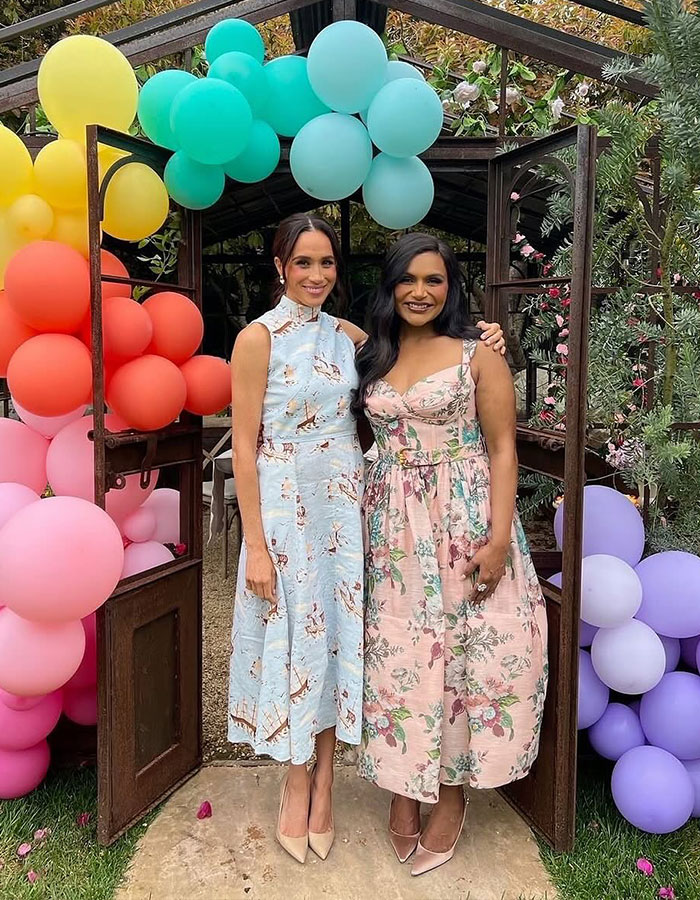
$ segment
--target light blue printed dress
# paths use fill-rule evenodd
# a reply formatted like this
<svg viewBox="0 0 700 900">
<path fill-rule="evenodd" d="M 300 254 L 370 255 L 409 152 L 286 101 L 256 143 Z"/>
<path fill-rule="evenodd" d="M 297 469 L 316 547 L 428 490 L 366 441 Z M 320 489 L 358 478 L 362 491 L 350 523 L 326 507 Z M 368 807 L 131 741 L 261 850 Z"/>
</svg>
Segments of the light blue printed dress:
<svg viewBox="0 0 700 900">
<path fill-rule="evenodd" d="M 350 406 L 351 392 L 357 385 L 353 344 L 335 318 L 284 297 L 276 307 L 256 320 L 270 331 L 271 349 L 257 461 L 264 535 L 277 572 L 276 604 L 271 604 L 245 589 L 246 545 L 240 555 L 232 634 L 228 740 L 249 743 L 257 753 L 299 765 L 312 756 L 315 734 L 333 727 L 339 740 L 358 745 L 361 735 L 363 634 L 363 560 L 361 510 L 363 459 Z"/>
</svg>

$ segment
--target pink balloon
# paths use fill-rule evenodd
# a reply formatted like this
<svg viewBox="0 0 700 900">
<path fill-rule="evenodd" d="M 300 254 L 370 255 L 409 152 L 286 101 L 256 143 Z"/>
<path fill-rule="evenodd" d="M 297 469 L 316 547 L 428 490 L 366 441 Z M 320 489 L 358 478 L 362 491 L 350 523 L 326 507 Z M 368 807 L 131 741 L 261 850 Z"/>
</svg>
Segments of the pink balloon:
<svg viewBox="0 0 700 900">
<path fill-rule="evenodd" d="M 133 542 L 138 543 L 152 540 L 156 531 L 157 523 L 155 512 L 142 506 L 126 517 L 122 524 L 122 534 L 129 540 Z"/>
<path fill-rule="evenodd" d="M 87 436 L 94 426 L 93 416 L 86 416 L 64 427 L 51 442 L 46 461 L 48 479 L 55 495 L 77 497 L 94 502 L 94 444 Z M 139 485 L 140 474 L 127 475 L 124 489 L 111 489 L 106 495 L 106 511 L 118 524 L 130 513 L 139 507 L 152 494 L 158 479 L 158 472 L 153 470 L 149 487 L 144 490 Z M 105 426 L 109 432 L 120 432 L 128 427 L 114 414 L 107 414 L 105 418 Z"/>
<path fill-rule="evenodd" d="M 0 686 L 6 691 L 21 696 L 35 696 L 52 692 L 63 686 L 78 669 L 85 649 L 85 633 L 80 620 L 58 623 L 38 623 L 28 621 L 7 608 L 0 611 Z"/>
<path fill-rule="evenodd" d="M 147 541 L 142 543 L 132 543 L 124 550 L 124 565 L 121 577 L 125 578 L 171 561 L 176 557 L 162 544 L 155 541 Z"/>
<path fill-rule="evenodd" d="M 31 710 L 43 700 L 46 695 L 41 695 L 30 697 L 19 696 L 10 693 L 0 688 L 0 703 L 4 704 L 10 710 L 20 711 Z"/>
<path fill-rule="evenodd" d="M 82 623 L 86 638 L 85 650 L 78 670 L 66 684 L 66 689 L 81 689 L 97 684 L 97 657 L 96 634 L 96 613 L 92 614 L 82 619 Z"/>
<path fill-rule="evenodd" d="M 0 749 L 9 750 L 20 750 L 32 747 L 42 740 L 46 738 L 55 727 L 60 717 L 62 708 L 62 691 L 58 690 L 41 699 L 39 703 L 31 709 L 22 711 L 12 710 L 0 703 Z"/>
<path fill-rule="evenodd" d="M 123 540 L 116 525 L 104 511 L 87 500 L 63 496 L 44 499 L 27 506 L 14 515 L 0 533 L 0 602 L 25 618 L 41 622 L 64 622 L 83 618 L 93 612 L 109 597 L 118 583 L 124 560 Z"/>
<path fill-rule="evenodd" d="M 0 529 L 18 511 L 31 503 L 40 499 L 38 494 L 26 485 L 12 482 L 0 483 Z"/>
<path fill-rule="evenodd" d="M 86 726 L 95 725 L 97 721 L 97 690 L 96 685 L 91 685 L 84 688 L 65 689 L 64 694 L 63 711 L 65 716 L 76 724 Z"/>
<path fill-rule="evenodd" d="M 162 543 L 169 543 L 176 544 L 180 543 L 180 494 L 178 490 L 167 488 L 155 489 L 142 507 L 155 512 L 157 525 L 153 540 Z"/>
<path fill-rule="evenodd" d="M 46 463 L 49 444 L 47 440 L 23 423 L 9 418 L 0 418 L 0 482 L 12 482 L 22 484 L 41 494 L 45 489 L 47 482 Z"/>
<path fill-rule="evenodd" d="M 50 750 L 47 740 L 43 740 L 31 748 L 22 750 L 0 750 L 0 799 L 6 800 L 19 798 L 29 793 L 40 785 L 47 773 L 50 762 Z"/>
<path fill-rule="evenodd" d="M 74 421 L 84 416 L 87 406 L 84 404 L 72 411 L 62 416 L 38 416 L 26 410 L 12 397 L 13 404 L 18 416 L 26 425 L 39 434 L 48 439 L 52 439 L 64 427 Z"/>
</svg>

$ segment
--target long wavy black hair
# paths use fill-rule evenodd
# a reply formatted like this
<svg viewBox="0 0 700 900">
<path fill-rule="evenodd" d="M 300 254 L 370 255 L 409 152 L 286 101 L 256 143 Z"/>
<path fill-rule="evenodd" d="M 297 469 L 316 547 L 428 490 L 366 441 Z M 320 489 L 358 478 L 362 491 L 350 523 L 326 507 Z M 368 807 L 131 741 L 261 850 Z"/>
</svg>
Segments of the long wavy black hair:
<svg viewBox="0 0 700 900">
<path fill-rule="evenodd" d="M 355 414 L 359 416 L 364 410 L 368 388 L 392 369 L 398 357 L 401 320 L 395 309 L 394 290 L 407 272 L 414 257 L 424 253 L 438 253 L 443 260 L 447 274 L 448 288 L 446 302 L 440 313 L 432 323 L 437 335 L 464 338 L 478 338 L 480 333 L 470 320 L 461 270 L 454 252 L 445 242 L 431 235 L 416 232 L 404 235 L 391 246 L 385 257 L 379 282 L 371 309 L 369 327 L 369 338 L 357 354 L 356 365 L 359 375 L 359 386 L 354 395 L 352 407 Z"/>
</svg>

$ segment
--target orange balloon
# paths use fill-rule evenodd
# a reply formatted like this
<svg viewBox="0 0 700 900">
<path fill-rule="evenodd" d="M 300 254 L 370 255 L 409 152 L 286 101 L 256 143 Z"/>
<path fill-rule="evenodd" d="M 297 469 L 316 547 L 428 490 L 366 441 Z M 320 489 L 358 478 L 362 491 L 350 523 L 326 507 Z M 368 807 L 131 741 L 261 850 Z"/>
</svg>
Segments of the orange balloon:
<svg viewBox="0 0 700 900">
<path fill-rule="evenodd" d="M 204 330 L 203 318 L 197 306 L 185 296 L 174 292 L 162 292 L 150 296 L 143 304 L 153 323 L 153 337 L 147 352 L 164 357 L 179 365 L 192 356 L 200 345 Z"/>
<path fill-rule="evenodd" d="M 120 364 L 141 355 L 149 345 L 153 332 L 153 325 L 147 313 L 137 301 L 125 296 L 112 296 L 103 300 L 102 311 L 103 354 L 104 360 L 111 360 Z M 91 315 L 84 320 L 80 330 L 80 337 L 88 348 L 92 348 Z"/>
<path fill-rule="evenodd" d="M 180 368 L 187 386 L 187 395 L 184 408 L 190 412 L 201 416 L 214 414 L 231 404 L 231 374 L 229 366 L 224 359 L 206 355 L 197 355 L 186 361 Z"/>
<path fill-rule="evenodd" d="M 69 246 L 51 241 L 37 241 L 26 245 L 16 252 L 8 264 L 5 276 L 5 293 L 16 315 L 32 328 L 38 331 L 71 334 L 77 330 L 88 311 L 90 300 L 90 275 L 88 261 Z"/>
<path fill-rule="evenodd" d="M 187 392 L 184 376 L 172 362 L 159 356 L 149 354 L 127 362 L 116 371 L 110 380 L 107 392 L 107 402 L 109 407 L 132 428 L 143 431 L 158 430 L 173 422 L 183 410 Z"/>
<path fill-rule="evenodd" d="M 37 333 L 17 317 L 3 291 L 0 291 L 0 377 L 5 377 L 10 359 L 19 346 Z"/>
<path fill-rule="evenodd" d="M 21 406 L 31 413 L 41 416 L 61 416 L 88 402 L 91 390 L 92 371 L 90 354 L 82 342 L 75 337 L 63 334 L 39 334 L 24 342 L 15 352 L 10 360 L 7 373 L 7 379 L 11 394 Z"/>
<path fill-rule="evenodd" d="M 117 256 L 106 250 L 101 249 L 101 271 L 103 275 L 110 275 L 128 278 L 129 273 L 125 265 Z M 131 286 L 102 280 L 102 295 L 103 299 L 112 296 L 131 296 Z"/>
</svg>

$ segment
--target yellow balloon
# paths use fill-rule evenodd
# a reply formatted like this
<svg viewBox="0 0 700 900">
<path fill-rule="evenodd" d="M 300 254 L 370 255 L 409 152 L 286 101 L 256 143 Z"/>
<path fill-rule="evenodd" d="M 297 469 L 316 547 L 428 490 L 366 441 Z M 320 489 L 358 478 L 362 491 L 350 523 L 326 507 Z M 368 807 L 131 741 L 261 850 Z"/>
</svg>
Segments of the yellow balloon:
<svg viewBox="0 0 700 900">
<path fill-rule="evenodd" d="M 105 209 L 103 223 L 104 232 L 116 238 L 127 241 L 139 241 L 158 231 L 164 223 L 169 211 L 169 197 L 162 179 L 148 166 L 142 163 L 131 163 L 118 170 L 110 182 L 105 193 Z"/>
<path fill-rule="evenodd" d="M 86 124 L 99 124 L 126 132 L 135 118 L 138 100 L 138 84 L 130 63 L 120 51 L 106 40 L 90 35 L 72 35 L 53 45 L 45 55 L 39 68 L 37 85 L 40 102 L 50 122 L 63 137 L 84 142 Z"/>
<path fill-rule="evenodd" d="M 99 179 L 101 184 L 105 175 L 114 163 L 128 155 L 125 151 L 122 151 L 108 145 L 98 144 L 98 161 Z"/>
<path fill-rule="evenodd" d="M 0 210 L 0 290 L 4 289 L 4 275 L 7 264 L 15 252 L 22 246 L 23 242 L 15 232 L 8 220 L 8 213 L 4 210 Z"/>
<path fill-rule="evenodd" d="M 85 152 L 83 146 L 75 140 L 59 139 L 45 146 L 36 157 L 34 164 L 35 185 L 37 192 L 53 207 L 64 210 L 75 210 L 87 208 L 87 173 Z"/>
<path fill-rule="evenodd" d="M 26 194 L 16 199 L 7 212 L 8 220 L 15 232 L 22 240 L 27 242 L 44 239 L 49 233 L 54 225 L 54 213 L 52 207 L 41 197 L 35 194 Z"/>
<path fill-rule="evenodd" d="M 54 225 L 48 236 L 49 240 L 66 244 L 72 247 L 87 258 L 89 254 L 88 225 L 87 210 L 79 211 L 55 211 L 54 216 Z"/>
<path fill-rule="evenodd" d="M 32 160 L 28 150 L 20 138 L 4 125 L 0 124 L 0 205 L 9 205 L 19 196 L 31 192 L 33 188 Z"/>
</svg>

